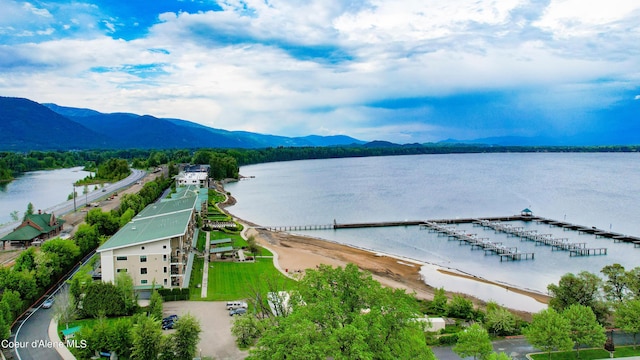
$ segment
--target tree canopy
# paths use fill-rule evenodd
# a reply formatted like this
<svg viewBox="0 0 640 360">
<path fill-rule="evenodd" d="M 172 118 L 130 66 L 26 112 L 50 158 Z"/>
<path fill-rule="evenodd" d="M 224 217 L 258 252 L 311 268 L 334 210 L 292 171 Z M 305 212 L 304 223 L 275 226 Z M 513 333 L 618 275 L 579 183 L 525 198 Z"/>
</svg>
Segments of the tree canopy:
<svg viewBox="0 0 640 360">
<path fill-rule="evenodd" d="M 254 349 L 252 349 L 250 359 L 278 359 L 302 357 L 309 359 L 325 359 L 330 356 L 336 359 L 395 359 L 399 358 L 434 359 L 433 354 L 426 345 L 423 324 L 415 319 L 420 317 L 415 299 L 401 290 L 394 290 L 383 287 L 371 277 L 370 273 L 362 272 L 352 263 L 343 268 L 321 265 L 317 270 L 309 270 L 299 284 L 298 293 L 291 293 L 290 301 L 291 311 L 285 316 L 274 317 L 261 320 L 269 323 Z"/>
</svg>

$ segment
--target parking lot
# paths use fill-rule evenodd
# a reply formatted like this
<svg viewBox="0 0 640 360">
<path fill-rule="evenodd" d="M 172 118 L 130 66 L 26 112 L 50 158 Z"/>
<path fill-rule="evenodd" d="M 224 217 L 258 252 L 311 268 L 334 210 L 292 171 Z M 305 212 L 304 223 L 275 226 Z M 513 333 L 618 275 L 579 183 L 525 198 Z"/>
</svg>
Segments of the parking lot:
<svg viewBox="0 0 640 360">
<path fill-rule="evenodd" d="M 248 355 L 246 351 L 240 351 L 235 344 L 235 340 L 231 333 L 232 318 L 225 306 L 227 302 L 220 302 L 179 301 L 175 302 L 165 302 L 164 305 L 163 317 L 173 314 L 182 315 L 189 313 L 199 320 L 202 330 L 198 349 L 201 351 L 201 355 L 213 357 L 218 360 L 232 360 L 243 359 Z"/>
</svg>

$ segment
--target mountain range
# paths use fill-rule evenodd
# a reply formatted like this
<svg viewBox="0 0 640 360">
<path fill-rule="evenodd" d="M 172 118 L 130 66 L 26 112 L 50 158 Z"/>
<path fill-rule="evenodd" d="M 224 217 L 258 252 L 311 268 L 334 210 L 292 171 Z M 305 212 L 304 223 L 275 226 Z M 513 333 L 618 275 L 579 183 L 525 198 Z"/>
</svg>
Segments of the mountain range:
<svg viewBox="0 0 640 360">
<path fill-rule="evenodd" d="M 0 140 L 0 150 L 20 151 L 37 150 L 106 149 L 140 148 L 145 149 L 186 148 L 249 148 L 319 146 L 360 145 L 366 142 L 347 136 L 321 136 L 289 137 L 261 134 L 242 131 L 230 131 L 211 128 L 181 119 L 158 118 L 148 115 L 140 115 L 128 113 L 115 113 L 105 114 L 94 110 L 61 106 L 54 104 L 41 104 L 24 98 L 0 97 L 0 134 L 5 134 Z"/>
</svg>

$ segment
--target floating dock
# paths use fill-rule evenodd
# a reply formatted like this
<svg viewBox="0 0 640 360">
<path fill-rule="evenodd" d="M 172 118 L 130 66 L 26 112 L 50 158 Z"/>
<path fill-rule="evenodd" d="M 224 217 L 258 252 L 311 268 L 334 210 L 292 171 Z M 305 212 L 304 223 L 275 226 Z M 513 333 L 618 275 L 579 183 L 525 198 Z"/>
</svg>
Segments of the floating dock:
<svg viewBox="0 0 640 360">
<path fill-rule="evenodd" d="M 470 234 L 451 226 L 434 222 L 427 221 L 420 225 L 421 228 L 427 228 L 432 232 L 436 232 L 440 235 L 446 236 L 450 239 L 458 240 L 461 243 L 470 244 L 472 249 L 477 248 L 484 250 L 485 255 L 492 253 L 497 255 L 500 257 L 500 261 L 509 260 L 513 261 L 518 260 L 525 260 L 534 259 L 534 253 L 526 253 L 518 252 L 516 247 L 506 247 L 498 242 L 492 242 L 487 238 L 478 238 L 476 234 Z"/>
<path fill-rule="evenodd" d="M 414 220 L 356 223 L 342 223 L 307 225 L 275 226 L 261 227 L 271 231 L 301 231 L 324 230 L 354 229 L 401 226 L 430 226 L 427 224 L 436 224 L 446 229 L 446 225 L 453 225 L 470 223 L 476 226 L 483 226 L 491 224 L 499 228 L 494 230 L 504 232 L 510 237 L 518 237 L 522 240 L 534 241 L 538 245 L 550 246 L 554 250 L 568 251 L 571 256 L 584 256 L 607 255 L 607 248 L 586 248 L 586 243 L 579 242 L 571 243 L 565 238 L 554 238 L 549 234 L 539 234 L 534 230 L 526 230 L 522 227 L 518 227 L 505 223 L 517 221 L 534 222 L 541 224 L 547 224 L 553 227 L 560 227 L 567 231 L 576 231 L 580 234 L 590 234 L 598 238 L 612 239 L 616 243 L 628 243 L 633 244 L 635 248 L 640 248 L 640 237 L 630 236 L 600 229 L 536 216 L 524 212 L 518 215 L 498 217 Z M 471 248 L 481 248 L 511 260 L 529 259 L 534 257 L 533 253 L 526 254 L 515 251 L 499 254 L 497 248 L 493 251 L 490 244 L 499 244 L 488 240 L 471 237 L 465 240 L 460 237 L 441 232 L 473 246 Z M 451 227 L 448 231 L 453 231 Z"/>
<path fill-rule="evenodd" d="M 497 221 L 491 221 L 479 219 L 473 223 L 474 224 L 513 236 L 517 236 L 522 240 L 534 241 L 538 245 L 542 245 L 551 246 L 553 250 L 558 250 L 569 251 L 571 256 L 580 256 L 603 255 L 607 254 L 607 248 L 586 248 L 586 243 L 571 243 L 568 238 L 556 238 L 552 237 L 552 234 L 538 234 L 537 230 L 525 230 L 521 227 L 515 227 L 511 224 L 507 224 Z"/>
</svg>

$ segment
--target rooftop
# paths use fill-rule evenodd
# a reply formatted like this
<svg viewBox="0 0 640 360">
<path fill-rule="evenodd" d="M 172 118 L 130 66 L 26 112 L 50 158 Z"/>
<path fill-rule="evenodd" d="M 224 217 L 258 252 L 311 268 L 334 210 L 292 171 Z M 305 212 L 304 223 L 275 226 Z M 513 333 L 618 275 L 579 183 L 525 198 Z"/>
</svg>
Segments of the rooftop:
<svg viewBox="0 0 640 360">
<path fill-rule="evenodd" d="M 163 216 L 169 214 L 190 210 L 195 208 L 197 200 L 196 194 L 188 192 L 185 192 L 182 197 L 174 198 L 171 200 L 158 202 L 151 204 L 141 211 L 137 216 L 132 219 L 135 222 L 145 218 L 157 216 Z"/>
<path fill-rule="evenodd" d="M 142 244 L 184 235 L 186 233 L 188 225 L 191 219 L 192 211 L 186 210 L 181 211 L 155 215 L 142 218 L 134 218 L 135 221 L 131 221 L 123 227 L 106 242 L 98 248 L 97 252 L 127 247 L 138 244 Z"/>
</svg>

